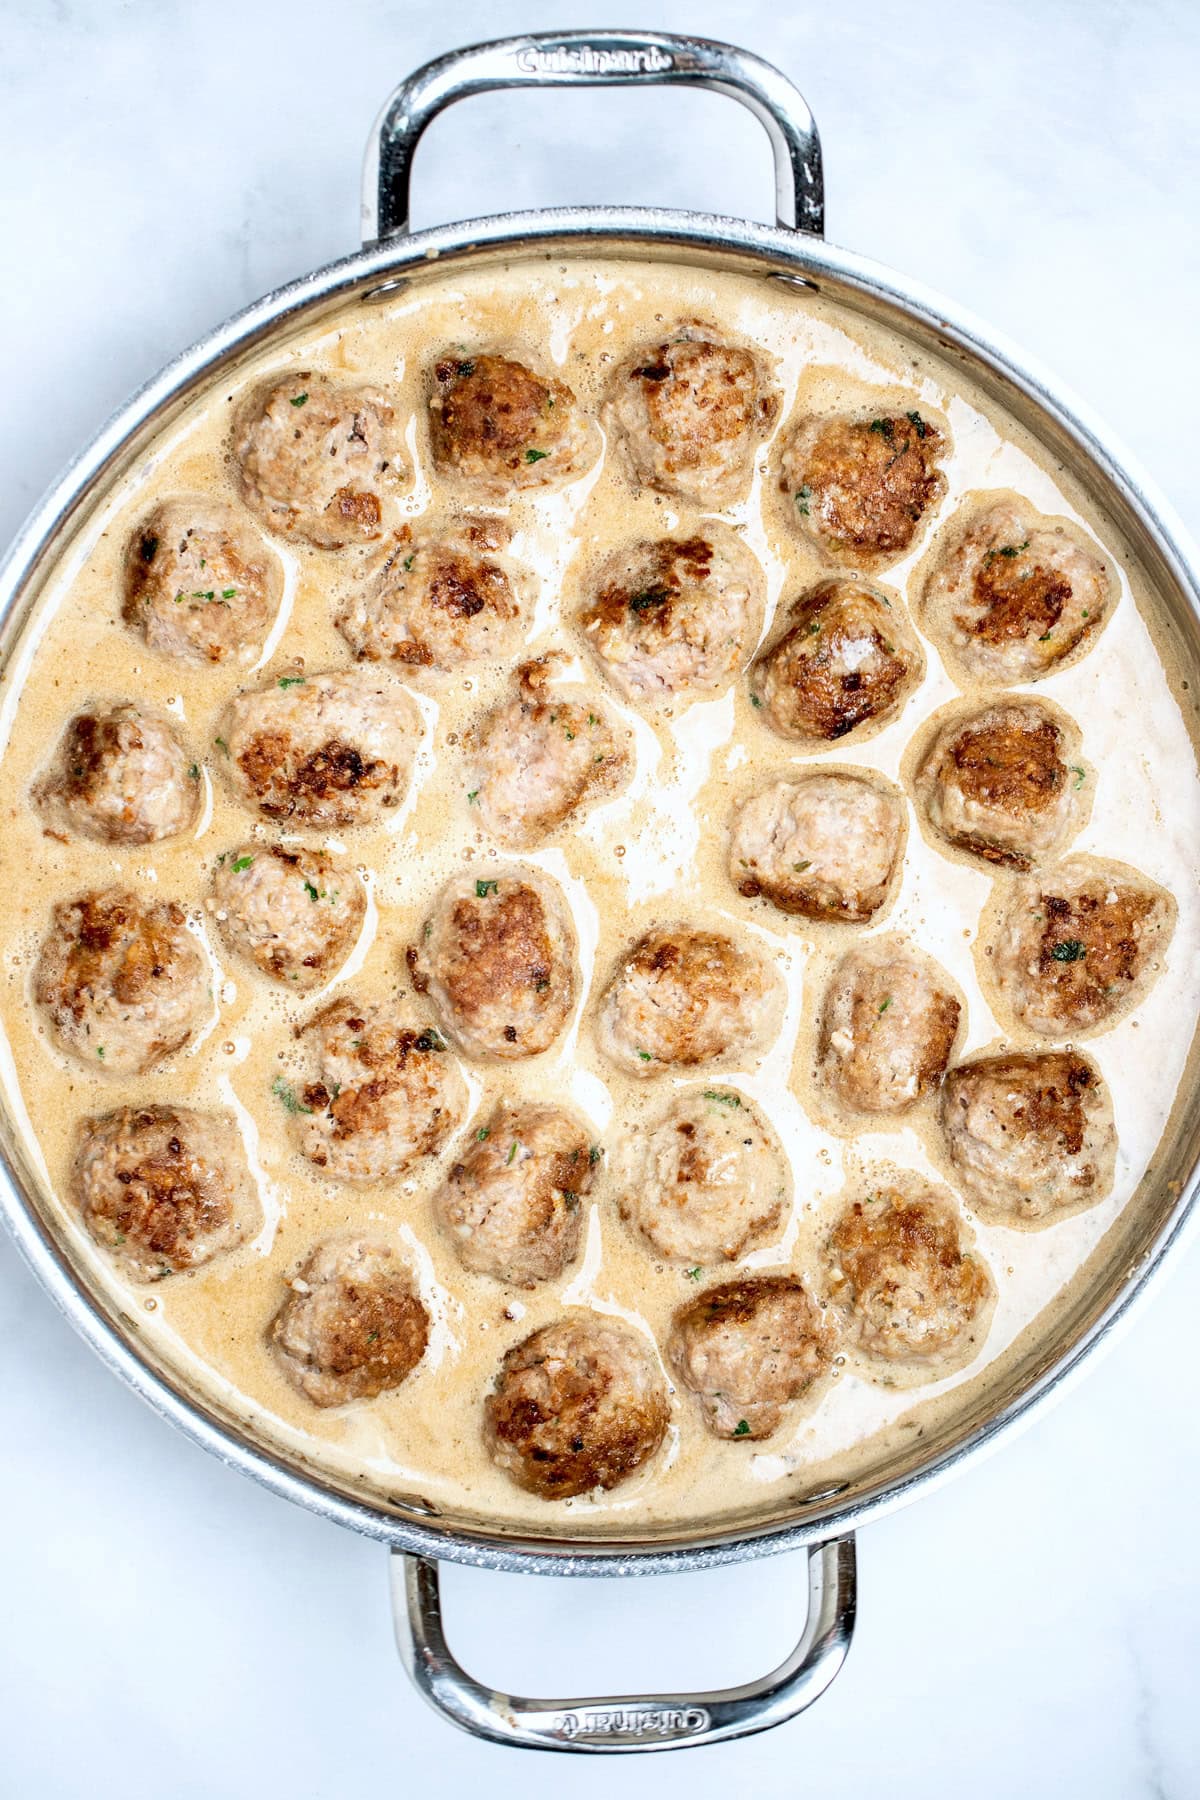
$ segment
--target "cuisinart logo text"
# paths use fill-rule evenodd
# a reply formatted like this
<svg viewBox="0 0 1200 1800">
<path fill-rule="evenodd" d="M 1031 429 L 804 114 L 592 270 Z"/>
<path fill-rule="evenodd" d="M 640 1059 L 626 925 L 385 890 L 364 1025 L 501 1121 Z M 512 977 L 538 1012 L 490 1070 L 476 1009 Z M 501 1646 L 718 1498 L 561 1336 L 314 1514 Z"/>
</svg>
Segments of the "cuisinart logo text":
<svg viewBox="0 0 1200 1800">
<path fill-rule="evenodd" d="M 585 46 L 580 48 L 560 46 L 550 49 L 522 48 L 516 52 L 516 64 L 522 72 L 534 74 L 578 74 L 591 75 L 660 73 L 673 67 L 673 57 L 654 47 L 622 49 L 601 49 Z"/>
<path fill-rule="evenodd" d="M 711 1717 L 704 1708 L 644 1708 L 589 1709 L 579 1713 L 566 1711 L 555 1719 L 556 1731 L 569 1740 L 582 1736 L 592 1737 L 610 1735 L 629 1737 L 691 1735 L 707 1728 Z"/>
</svg>

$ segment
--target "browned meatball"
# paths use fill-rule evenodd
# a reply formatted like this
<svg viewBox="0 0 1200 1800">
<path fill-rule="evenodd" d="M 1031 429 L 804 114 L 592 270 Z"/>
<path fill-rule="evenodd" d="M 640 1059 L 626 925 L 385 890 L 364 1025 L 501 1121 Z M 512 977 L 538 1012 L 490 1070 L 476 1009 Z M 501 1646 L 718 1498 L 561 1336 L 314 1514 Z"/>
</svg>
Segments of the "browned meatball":
<svg viewBox="0 0 1200 1800">
<path fill-rule="evenodd" d="M 818 1027 L 818 1073 L 822 1084 L 840 1105 L 856 1113 L 897 1114 L 906 1111 L 941 1081 L 954 1049 L 963 1010 L 948 976 L 935 961 L 892 934 L 868 939 L 851 950 L 838 964 L 825 995 Z"/>
<path fill-rule="evenodd" d="M 123 619 L 157 652 L 192 662 L 217 663 L 226 660 L 250 660 L 259 653 L 283 594 L 283 574 L 279 559 L 244 517 L 226 502 L 195 496 L 181 496 L 159 504 L 134 532 L 126 552 L 123 581 Z"/>
<path fill-rule="evenodd" d="M 439 471 L 463 477 L 479 494 L 502 500 L 514 491 L 543 488 L 568 481 L 583 473 L 598 453 L 599 441 L 594 425 L 582 414 L 572 390 L 557 378 L 541 375 L 520 361 L 489 352 L 466 351 L 442 356 L 433 367 L 428 404 L 432 454 Z"/>
<path fill-rule="evenodd" d="M 777 1026 L 780 1007 L 780 986 L 763 953 L 756 948 L 740 948 L 729 936 L 681 924 L 652 929 L 631 946 L 619 964 L 602 999 L 597 1019 L 597 1038 L 606 1056 L 625 1072 L 643 1079 L 674 1067 L 695 1067 L 750 1055 L 761 1049 Z"/>
<path fill-rule="evenodd" d="M 526 1288 L 560 1276 L 577 1255 L 582 1219 L 582 1200 L 592 1184 L 593 1148 L 588 1131 L 577 1119 L 559 1107 L 535 1104 L 501 1105 L 478 1127 L 461 1158 L 453 1164 L 434 1200 L 434 1210 L 464 1267 Z"/>
<path fill-rule="evenodd" d="M 875 734 L 898 715 L 924 674 L 924 657 L 898 602 L 854 580 L 840 579 L 821 583 L 793 602 L 786 613 L 782 630 L 758 657 L 751 669 L 751 696 L 766 720 L 782 737 L 819 747 L 854 734 L 860 739 Z"/>
<path fill-rule="evenodd" d="M 499 520 L 461 520 L 414 530 L 406 526 L 399 531 L 380 568 L 350 590 L 337 609 L 334 622 L 356 656 L 363 659 L 448 670 L 486 659 L 502 659 L 517 651 L 524 625 L 521 598 L 510 570 L 497 557 L 509 543 L 509 531 Z"/>
<path fill-rule="evenodd" d="M 414 988 L 430 996 L 444 1026 L 470 1056 L 510 1060 L 540 1054 L 560 1035 L 574 1006 L 577 981 L 575 932 L 558 884 L 532 867 L 481 877 L 462 875 L 447 885 L 426 923 L 421 943 L 407 952 Z"/>
<path fill-rule="evenodd" d="M 168 1105 L 122 1107 L 104 1116 L 83 1121 L 71 1178 L 73 1194 L 88 1232 L 136 1280 L 147 1282 L 200 1266 L 231 1249 L 258 1226 L 260 1211 L 236 1125 L 228 1115 Z"/>
<path fill-rule="evenodd" d="M 1159 975 L 1177 916 L 1176 900 L 1164 889 L 1128 865 L 1078 855 L 1043 873 L 1018 880 L 993 935 L 991 967 L 1003 1001 L 1020 1022 L 1043 1038 L 1065 1038 L 1108 1028 L 1137 1004 Z"/>
<path fill-rule="evenodd" d="M 834 1336 L 819 1307 L 798 1277 L 783 1275 L 734 1280 L 704 1291 L 676 1313 L 667 1353 L 682 1383 L 697 1395 L 705 1425 L 717 1438 L 754 1440 L 771 1436 L 783 1421 L 786 1408 L 809 1393 L 833 1363 Z"/>
<path fill-rule="evenodd" d="M 792 522 L 832 559 L 868 570 L 881 569 L 908 553 L 927 515 L 938 506 L 948 487 L 940 465 L 948 447 L 942 430 L 914 410 L 866 417 L 839 416 L 803 420 L 789 438 L 782 456 L 780 486 L 790 497 Z"/>
<path fill-rule="evenodd" d="M 1041 1225 L 1104 1200 L 1112 1187 L 1117 1142 L 1109 1093 L 1094 1063 L 1075 1049 L 980 1056 L 949 1071 L 941 1090 L 939 1114 L 946 1147 L 966 1200 L 983 1214 L 1004 1224 Z"/>
<path fill-rule="evenodd" d="M 776 419 L 780 402 L 766 356 L 749 348 L 724 341 L 713 329 L 693 321 L 676 329 L 665 341 L 642 346 L 616 374 L 606 407 L 606 418 L 624 452 L 633 480 L 708 508 L 728 507 L 743 499 L 750 485 L 757 450 Z"/>
<path fill-rule="evenodd" d="M 622 1323 L 595 1314 L 573 1313 L 531 1334 L 507 1352 L 485 1407 L 485 1434 L 494 1460 L 521 1487 L 544 1499 L 568 1498 L 597 1488 L 610 1489 L 627 1479 L 659 1449 L 670 1416 L 666 1387 L 647 1341 Z"/>
<path fill-rule="evenodd" d="M 327 1407 L 375 1397 L 402 1384 L 422 1360 L 429 1338 L 429 1316 L 415 1288 L 411 1272 L 387 1247 L 362 1238 L 318 1244 L 289 1285 L 291 1291 L 270 1326 L 269 1340 L 289 1381 L 316 1406 Z"/>
<path fill-rule="evenodd" d="M 885 902 L 900 861 L 906 832 L 906 817 L 902 796 L 880 777 L 853 772 L 813 770 L 792 779 L 781 779 L 748 796 L 736 809 L 730 832 L 729 873 L 739 893 L 751 899 L 761 895 L 782 911 L 814 920 L 859 923 L 869 920 Z"/>
<path fill-rule="evenodd" d="M 1036 698 L 990 705 L 953 719 L 937 734 L 916 775 L 916 794 L 934 831 L 948 843 L 987 862 L 1024 871 L 1057 850 L 1081 827 L 1086 801 L 1087 768 L 1080 760 L 1078 729 L 1067 716 Z"/>
<path fill-rule="evenodd" d="M 394 412 L 386 396 L 376 388 L 341 385 L 311 371 L 300 371 L 252 393 L 239 409 L 232 440 L 243 500 L 268 528 L 291 540 L 330 550 L 373 540 L 381 535 L 385 494 L 402 473 Z"/>
<path fill-rule="evenodd" d="M 328 852 L 301 847 L 249 843 L 219 856 L 208 908 L 227 947 L 259 968 L 265 975 L 303 992 L 326 983 L 345 961 L 359 935 L 366 910 L 366 892 L 349 862 Z"/>
<path fill-rule="evenodd" d="M 115 844 L 143 844 L 167 840 L 194 826 L 200 811 L 201 775 L 170 721 L 153 709 L 129 701 L 97 706 L 74 716 L 67 724 L 50 767 L 35 784 L 30 795 L 50 830 Z"/>
</svg>

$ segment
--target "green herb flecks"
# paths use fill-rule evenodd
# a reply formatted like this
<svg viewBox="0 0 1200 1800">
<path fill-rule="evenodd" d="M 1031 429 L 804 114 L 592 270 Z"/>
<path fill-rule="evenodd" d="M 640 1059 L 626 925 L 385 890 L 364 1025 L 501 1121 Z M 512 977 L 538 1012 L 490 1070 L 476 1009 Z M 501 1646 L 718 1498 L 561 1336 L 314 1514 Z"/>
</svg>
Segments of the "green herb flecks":
<svg viewBox="0 0 1200 1800">
<path fill-rule="evenodd" d="M 917 410 L 907 411 L 905 416 L 913 426 L 917 433 L 919 439 L 923 440 L 930 429 Z"/>
<path fill-rule="evenodd" d="M 278 684 L 279 688 L 285 690 L 296 685 L 303 685 L 307 682 L 305 677 L 291 676 L 282 676 L 278 678 Z"/>
<path fill-rule="evenodd" d="M 290 403 L 293 407 L 302 407 L 308 400 L 309 396 L 306 390 L 299 395 L 291 398 Z"/>
<path fill-rule="evenodd" d="M 303 883 L 305 889 L 311 901 L 315 903 L 319 901 L 320 897 L 319 890 L 311 883 L 306 878 Z"/>
<path fill-rule="evenodd" d="M 891 419 L 879 418 L 872 421 L 869 428 L 871 432 L 882 436 L 890 441 L 894 432 L 894 423 Z"/>
<path fill-rule="evenodd" d="M 690 1280 L 697 1281 L 701 1278 L 702 1270 L 701 1266 L 696 1266 L 685 1271 L 685 1277 Z"/>
<path fill-rule="evenodd" d="M 639 1048 L 636 1053 L 639 1059 L 647 1062 L 653 1060 L 652 1054 L 644 1050 Z"/>
<path fill-rule="evenodd" d="M 1086 771 L 1084 767 L 1077 765 L 1069 765 L 1070 772 L 1074 774 L 1075 779 L 1072 785 L 1074 790 L 1080 789 L 1084 784 L 1086 780 Z"/>
<path fill-rule="evenodd" d="M 794 497 L 798 512 L 805 517 L 810 516 L 809 502 L 811 498 L 812 491 L 810 486 L 804 484 Z"/>
<path fill-rule="evenodd" d="M 490 894 L 498 894 L 498 881 L 494 879 L 489 880 L 479 879 L 475 885 L 476 897 L 481 899 L 485 898 Z"/>
<path fill-rule="evenodd" d="M 887 994 L 878 1007 L 878 1012 L 881 1016 L 890 1008 L 893 998 L 891 994 Z"/>
<path fill-rule="evenodd" d="M 631 596 L 628 602 L 629 611 L 640 613 L 665 604 L 672 598 L 671 591 L 666 588 L 651 588 Z"/>
<path fill-rule="evenodd" d="M 737 1424 L 733 1433 L 734 1437 L 744 1437 L 750 1434 L 750 1426 L 747 1420 L 743 1418 Z"/>
<path fill-rule="evenodd" d="M 740 1109 L 742 1105 L 741 1097 L 733 1093 L 714 1090 L 705 1090 L 703 1096 L 706 1100 L 735 1109 Z"/>
<path fill-rule="evenodd" d="M 477 1141 L 481 1142 L 486 1140 L 490 1134 L 489 1127 L 483 1126 L 478 1128 L 475 1135 Z"/>
<path fill-rule="evenodd" d="M 1081 940 L 1065 940 L 1053 945 L 1050 952 L 1051 956 L 1056 962 L 1065 963 L 1073 963 L 1086 957 L 1086 947 Z"/>
<path fill-rule="evenodd" d="M 534 448 L 530 448 L 525 451 L 524 460 L 527 465 L 531 465 L 548 457 L 549 452 Z"/>
<path fill-rule="evenodd" d="M 510 1147 L 506 1160 L 506 1166 L 510 1166 L 516 1158 L 519 1148 L 519 1141 L 514 1139 Z"/>
<path fill-rule="evenodd" d="M 232 872 L 237 873 L 242 872 L 250 867 L 254 861 L 254 855 L 244 855 L 235 859 L 231 866 Z"/>
<path fill-rule="evenodd" d="M 277 1075 L 272 1084 L 272 1092 L 283 1105 L 286 1111 L 293 1115 L 302 1114 L 311 1116 L 313 1109 L 302 1102 L 289 1082 L 281 1075 Z"/>
</svg>

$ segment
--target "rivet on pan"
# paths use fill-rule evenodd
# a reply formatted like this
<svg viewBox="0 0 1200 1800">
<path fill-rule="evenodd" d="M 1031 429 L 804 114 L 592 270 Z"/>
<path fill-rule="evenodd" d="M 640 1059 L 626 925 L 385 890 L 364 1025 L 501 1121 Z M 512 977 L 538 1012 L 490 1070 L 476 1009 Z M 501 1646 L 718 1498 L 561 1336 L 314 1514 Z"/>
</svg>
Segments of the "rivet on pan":
<svg viewBox="0 0 1200 1800">
<path fill-rule="evenodd" d="M 819 285 L 813 280 L 793 273 L 780 271 L 772 271 L 768 273 L 768 278 L 779 283 L 810 290 L 816 292 L 820 291 Z"/>
<path fill-rule="evenodd" d="M 393 295 L 404 291 L 410 287 L 411 283 L 408 277 L 396 277 L 365 291 L 361 298 L 363 304 L 379 304 Z"/>
</svg>

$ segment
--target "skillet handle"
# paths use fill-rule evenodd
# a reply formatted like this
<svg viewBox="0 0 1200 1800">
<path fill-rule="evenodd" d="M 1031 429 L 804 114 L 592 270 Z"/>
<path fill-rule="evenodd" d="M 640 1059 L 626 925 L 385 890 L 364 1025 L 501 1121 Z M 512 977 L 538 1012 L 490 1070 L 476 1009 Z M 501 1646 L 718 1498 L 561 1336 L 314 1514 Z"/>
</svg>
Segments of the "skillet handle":
<svg viewBox="0 0 1200 1800">
<path fill-rule="evenodd" d="M 824 232 L 824 195 L 820 140 L 811 112 L 797 88 L 774 66 L 737 46 L 673 33 L 584 30 L 534 34 L 492 41 L 451 52 L 422 66 L 395 90 L 381 112 L 369 140 L 364 169 L 362 225 L 365 246 L 408 232 L 411 170 L 417 144 L 428 125 L 443 109 L 468 96 L 499 88 L 635 85 L 645 83 L 702 87 L 730 96 L 751 111 L 767 132 L 774 153 L 777 223 L 817 236 Z"/>
<path fill-rule="evenodd" d="M 395 1550 L 392 1554 L 392 1596 L 397 1645 L 406 1669 L 423 1698 L 437 1711 L 470 1734 L 509 1746 L 588 1753 L 658 1751 L 712 1743 L 755 1733 L 783 1723 L 811 1705 L 829 1687 L 846 1658 L 854 1627 L 856 1603 L 855 1539 L 849 1536 L 808 1548 L 809 1610 L 803 1635 L 791 1656 L 764 1678 L 728 1689 L 692 1694 L 613 1696 L 571 1700 L 526 1698 L 492 1690 L 471 1677 L 450 1653 L 443 1630 L 437 1561 Z"/>
</svg>

